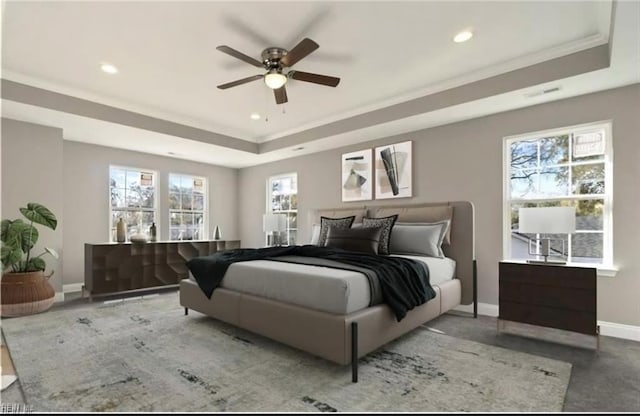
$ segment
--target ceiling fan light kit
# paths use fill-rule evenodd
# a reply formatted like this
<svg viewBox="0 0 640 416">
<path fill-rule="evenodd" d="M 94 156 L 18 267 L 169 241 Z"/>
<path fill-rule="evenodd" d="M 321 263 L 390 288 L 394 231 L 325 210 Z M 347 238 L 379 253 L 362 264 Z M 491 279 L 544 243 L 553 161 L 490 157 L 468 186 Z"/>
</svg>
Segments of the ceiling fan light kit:
<svg viewBox="0 0 640 416">
<path fill-rule="evenodd" d="M 263 75 L 256 75 L 227 83 L 216 86 L 220 89 L 226 89 L 247 83 L 259 79 L 263 79 L 266 85 L 274 91 L 274 96 L 277 104 L 282 104 L 288 101 L 285 85 L 289 78 L 296 80 L 318 84 L 332 87 L 336 87 L 340 81 L 340 78 L 329 76 L 291 70 L 285 74 L 283 72 L 284 68 L 291 67 L 305 57 L 317 49 L 319 45 L 308 37 L 299 42 L 291 51 L 277 47 L 269 47 L 262 51 L 261 56 L 263 61 L 261 62 L 230 47 L 225 45 L 218 46 L 216 49 L 220 51 L 243 61 L 251 65 L 264 68 L 267 72 Z"/>
<path fill-rule="evenodd" d="M 271 69 L 264 77 L 264 81 L 267 86 L 272 89 L 278 89 L 282 87 L 287 81 L 287 77 L 280 72 L 276 69 Z"/>
</svg>

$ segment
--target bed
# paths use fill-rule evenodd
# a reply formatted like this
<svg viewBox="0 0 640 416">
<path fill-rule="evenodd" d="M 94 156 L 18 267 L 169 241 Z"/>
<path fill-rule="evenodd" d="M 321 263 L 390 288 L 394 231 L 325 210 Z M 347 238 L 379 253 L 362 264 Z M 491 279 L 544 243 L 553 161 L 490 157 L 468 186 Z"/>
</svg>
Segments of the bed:
<svg viewBox="0 0 640 416">
<path fill-rule="evenodd" d="M 435 292 L 434 298 L 408 312 L 399 322 L 387 304 L 368 306 L 366 283 L 357 272 L 266 260 L 257 260 L 231 264 L 222 283 L 208 299 L 195 281 L 186 278 L 180 282 L 180 303 L 185 309 L 185 315 L 191 309 L 342 365 L 352 364 L 352 382 L 357 382 L 357 362 L 359 358 L 430 320 L 461 304 L 474 304 L 474 317 L 477 316 L 476 273 L 474 246 L 474 208 L 469 201 L 412 205 L 368 207 L 353 209 L 322 210 L 314 212 L 315 220 L 321 216 L 338 217 L 355 215 L 379 218 L 394 214 L 398 215 L 398 222 L 409 223 L 434 222 L 448 211 L 451 219 L 449 244 L 442 245 L 446 259 L 429 260 L 429 268 L 435 270 L 431 284 Z M 301 273 L 305 276 L 305 291 L 295 287 Z M 313 291 L 308 290 L 310 284 L 314 287 Z"/>
</svg>

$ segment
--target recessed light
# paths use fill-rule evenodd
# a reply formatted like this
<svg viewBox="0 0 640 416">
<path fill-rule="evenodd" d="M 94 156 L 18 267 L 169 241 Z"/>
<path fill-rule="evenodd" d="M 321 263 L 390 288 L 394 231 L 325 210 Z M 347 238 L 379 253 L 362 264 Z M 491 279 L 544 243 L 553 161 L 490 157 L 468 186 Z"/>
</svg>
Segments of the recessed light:
<svg viewBox="0 0 640 416">
<path fill-rule="evenodd" d="M 256 113 L 252 113 L 250 116 L 251 119 L 254 120 L 259 120 L 261 118 L 260 114 Z"/>
<path fill-rule="evenodd" d="M 454 42 L 459 43 L 465 42 L 469 40 L 473 37 L 473 33 L 470 31 L 466 30 L 459 33 L 453 38 Z"/>
<path fill-rule="evenodd" d="M 110 74 L 114 74 L 118 73 L 118 69 L 112 64 L 106 63 L 102 63 L 100 67 L 103 72 Z"/>
</svg>

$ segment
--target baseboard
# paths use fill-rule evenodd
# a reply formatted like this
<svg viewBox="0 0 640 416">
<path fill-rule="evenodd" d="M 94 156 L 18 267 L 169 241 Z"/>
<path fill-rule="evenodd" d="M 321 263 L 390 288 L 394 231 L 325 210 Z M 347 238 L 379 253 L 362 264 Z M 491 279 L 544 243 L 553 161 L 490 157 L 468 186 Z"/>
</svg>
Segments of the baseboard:
<svg viewBox="0 0 640 416">
<path fill-rule="evenodd" d="M 55 295 L 54 299 L 54 303 L 64 302 L 64 293 L 62 292 L 56 292 Z"/>
<path fill-rule="evenodd" d="M 496 317 L 498 316 L 498 305 L 489 304 L 485 303 L 478 303 L 478 314 L 487 316 Z M 473 304 L 468 305 L 459 305 L 453 309 L 464 312 L 473 313 Z"/>
<path fill-rule="evenodd" d="M 598 325 L 600 326 L 600 333 L 601 335 L 625 339 L 636 341 L 640 342 L 640 326 L 636 326 L 623 324 L 614 323 L 603 321 L 598 321 Z"/>
<path fill-rule="evenodd" d="M 84 283 L 76 283 L 72 284 L 67 284 L 63 285 L 63 293 L 72 293 L 81 292 L 84 285 Z"/>
<path fill-rule="evenodd" d="M 598 321 L 598 325 L 600 326 L 600 335 L 607 336 L 631 340 L 640 342 L 640 326 L 627 325 L 603 321 Z M 478 314 L 486 316 L 495 317 L 499 316 L 499 309 L 498 305 L 483 303 L 478 303 Z M 470 305 L 460 305 L 453 309 L 456 310 L 465 312 L 473 313 L 473 304 Z"/>
</svg>

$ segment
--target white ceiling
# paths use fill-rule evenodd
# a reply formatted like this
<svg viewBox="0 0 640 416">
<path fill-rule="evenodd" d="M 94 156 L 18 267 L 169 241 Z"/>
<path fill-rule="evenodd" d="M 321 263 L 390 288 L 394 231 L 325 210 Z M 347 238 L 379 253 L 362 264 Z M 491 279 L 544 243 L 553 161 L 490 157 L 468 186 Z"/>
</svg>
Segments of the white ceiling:
<svg viewBox="0 0 640 416">
<path fill-rule="evenodd" d="M 4 9 L 2 35 L 2 78 L 255 142 L 264 142 L 425 95 L 609 42 L 612 3 L 608 1 L 564 2 L 214 2 L 7 2 Z M 164 154 L 173 149 L 177 157 L 236 167 L 247 166 L 389 135 L 595 91 L 640 81 L 637 41 L 640 31 L 638 2 L 618 3 L 611 45 L 613 54 L 610 68 L 563 80 L 561 92 L 537 99 L 526 99 L 523 91 L 514 91 L 458 105 L 445 113 L 434 111 L 377 126 L 375 138 L 365 128 L 304 144 L 305 150 L 293 154 L 290 149 L 254 154 L 4 100 L 3 116 L 63 127 L 67 139 Z M 221 91 L 214 86 L 261 72 L 256 68 L 215 50 L 222 43 L 256 58 L 266 46 L 280 46 L 289 49 L 305 36 L 315 40 L 321 47 L 296 65 L 294 69 L 342 77 L 337 89 L 292 80 L 287 84 L 289 103 L 276 107 L 272 92 L 260 81 Z M 465 44 L 454 44 L 451 39 L 459 31 L 470 27 L 476 36 Z M 99 71 L 100 62 L 113 62 L 121 71 L 115 76 Z M 248 119 L 253 111 L 268 117 L 268 122 Z"/>
</svg>

